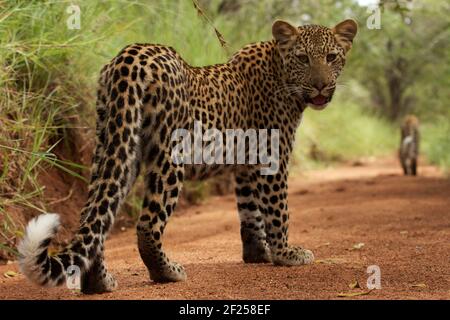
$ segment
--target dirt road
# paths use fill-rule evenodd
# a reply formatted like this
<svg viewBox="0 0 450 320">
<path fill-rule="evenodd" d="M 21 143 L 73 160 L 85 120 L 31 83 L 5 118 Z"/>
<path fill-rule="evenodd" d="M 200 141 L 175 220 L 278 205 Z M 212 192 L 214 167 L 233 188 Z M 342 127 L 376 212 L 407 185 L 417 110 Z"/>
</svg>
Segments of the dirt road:
<svg viewBox="0 0 450 320">
<path fill-rule="evenodd" d="M 64 288 L 43 289 L 33 286 L 20 274 L 9 279 L 3 276 L 9 270 L 17 271 L 17 264 L 0 266 L 0 299 L 250 299 L 347 299 L 338 297 L 338 293 L 351 293 L 366 292 L 367 267 L 374 264 L 380 267 L 382 288 L 352 299 L 450 299 L 450 181 L 441 177 L 434 167 L 422 167 L 418 178 L 403 177 L 394 158 L 358 166 L 351 166 L 311 172 L 291 179 L 289 193 L 291 218 L 290 229 L 290 242 L 313 250 L 317 260 L 314 265 L 297 267 L 275 267 L 271 265 L 244 264 L 241 259 L 241 249 L 238 218 L 233 196 L 212 198 L 207 203 L 187 209 L 171 219 L 165 237 L 165 247 L 171 258 L 185 265 L 189 279 L 183 283 L 157 284 L 150 281 L 136 247 L 135 230 L 129 229 L 112 237 L 107 243 L 106 255 L 109 268 L 116 276 L 119 282 L 118 291 L 109 294 L 84 296 Z M 348 287 L 356 280 L 360 282 L 362 289 Z"/>
</svg>

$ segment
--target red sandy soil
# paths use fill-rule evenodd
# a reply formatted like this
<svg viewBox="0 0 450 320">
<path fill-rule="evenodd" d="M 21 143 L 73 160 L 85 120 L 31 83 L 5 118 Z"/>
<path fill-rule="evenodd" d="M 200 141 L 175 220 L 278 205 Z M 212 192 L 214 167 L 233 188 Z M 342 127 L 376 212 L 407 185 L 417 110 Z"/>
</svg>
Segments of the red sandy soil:
<svg viewBox="0 0 450 320">
<path fill-rule="evenodd" d="M 337 297 L 339 293 L 366 292 L 367 266 L 378 265 L 381 270 L 381 289 L 352 299 L 450 299 L 450 181 L 442 176 L 437 169 L 429 166 L 420 167 L 420 177 L 403 177 L 395 159 L 372 161 L 361 166 L 347 166 L 311 172 L 290 179 L 290 242 L 313 250 L 317 260 L 313 265 L 294 267 L 278 267 L 268 264 L 246 264 L 242 263 L 239 223 L 233 196 L 214 197 L 201 205 L 184 209 L 171 219 L 165 235 L 165 247 L 170 258 L 185 265 L 188 276 L 187 282 L 163 284 L 156 284 L 151 281 L 137 251 L 135 232 L 132 228 L 114 234 L 106 244 L 107 264 L 119 282 L 119 288 L 113 293 L 85 296 L 64 288 L 39 288 L 31 284 L 20 274 L 11 278 L 4 277 L 5 271 L 19 271 L 16 263 L 0 266 L 0 299 L 293 299 L 351 299 Z M 350 289 L 349 284 L 359 280 L 362 289 Z M 352 247 L 357 243 L 365 243 L 359 250 Z"/>
</svg>

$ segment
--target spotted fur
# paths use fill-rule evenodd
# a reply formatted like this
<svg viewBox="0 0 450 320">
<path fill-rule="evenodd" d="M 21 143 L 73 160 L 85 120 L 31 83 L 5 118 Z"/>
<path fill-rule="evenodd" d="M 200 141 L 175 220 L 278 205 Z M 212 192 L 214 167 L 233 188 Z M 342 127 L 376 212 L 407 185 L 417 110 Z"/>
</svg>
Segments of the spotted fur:
<svg viewBox="0 0 450 320">
<path fill-rule="evenodd" d="M 113 223 L 120 207 L 142 169 L 146 188 L 142 212 L 137 225 L 139 252 L 153 280 L 160 282 L 185 280 L 186 276 L 183 267 L 168 258 L 162 247 L 162 239 L 167 222 L 175 210 L 183 181 L 187 179 L 202 179 L 219 174 L 230 173 L 235 175 L 237 202 L 240 219 L 244 261 L 250 263 L 271 262 L 277 265 L 301 265 L 311 263 L 314 258 L 311 251 L 288 244 L 288 163 L 293 146 L 295 133 L 306 106 L 322 110 L 333 96 L 337 79 L 345 63 L 345 56 L 350 48 L 357 29 L 355 22 L 347 20 L 333 28 L 311 25 L 296 28 L 283 21 L 277 21 L 273 26 L 274 40 L 248 45 L 234 55 L 227 63 L 200 68 L 190 66 L 171 47 L 148 44 L 134 44 L 126 47 L 101 71 L 97 104 L 97 133 L 88 200 L 82 212 L 79 229 L 70 245 L 56 255 L 48 256 L 47 247 L 54 232 L 47 231 L 25 237 L 43 241 L 37 248 L 24 241 L 20 248 L 22 269 L 29 278 L 41 285 L 60 285 L 65 281 L 67 268 L 71 265 L 79 266 L 83 274 L 82 291 L 86 293 L 112 291 L 116 286 L 116 281 L 106 269 L 103 256 L 105 238 Z M 204 129 L 215 128 L 223 132 L 227 129 L 278 129 L 280 134 L 280 159 L 278 172 L 271 175 L 261 175 L 261 165 L 182 165 L 174 163 L 170 154 L 174 146 L 170 139 L 173 130 L 183 128 L 192 131 L 194 119 L 201 121 Z M 45 224 L 38 224 L 40 229 L 55 228 L 57 221 Z"/>
</svg>

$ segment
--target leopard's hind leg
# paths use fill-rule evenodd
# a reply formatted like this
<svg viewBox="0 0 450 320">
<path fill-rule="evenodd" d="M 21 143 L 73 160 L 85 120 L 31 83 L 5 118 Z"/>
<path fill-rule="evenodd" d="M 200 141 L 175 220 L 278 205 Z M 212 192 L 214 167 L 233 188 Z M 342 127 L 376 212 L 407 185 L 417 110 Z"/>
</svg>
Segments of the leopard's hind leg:
<svg viewBox="0 0 450 320">
<path fill-rule="evenodd" d="M 150 278 L 156 282 L 165 282 L 182 281 L 186 279 L 186 275 L 183 266 L 175 262 L 170 261 L 163 249 L 162 240 L 165 228 L 170 217 L 175 209 L 180 191 L 182 186 L 184 171 L 183 165 L 175 165 L 172 160 L 170 154 L 154 144 L 150 151 L 151 158 L 155 160 L 147 164 L 147 169 L 145 183 L 147 189 L 143 206 L 143 211 L 141 215 L 137 226 L 138 244 L 140 254 L 144 263 L 149 270 Z"/>
<path fill-rule="evenodd" d="M 266 240 L 265 222 L 261 212 L 258 199 L 260 196 L 260 192 L 264 192 L 264 190 L 257 190 L 257 179 L 255 170 L 243 170 L 240 172 L 236 173 L 236 192 L 238 211 L 241 224 L 241 236 L 243 251 L 243 259 L 245 263 L 258 263 L 271 262 L 271 252 Z"/>
<path fill-rule="evenodd" d="M 96 148 L 93 157 L 88 199 L 87 203 L 82 212 L 79 231 L 85 241 L 91 241 L 91 245 L 95 250 L 90 250 L 89 257 L 92 261 L 89 268 L 82 274 L 81 289 L 82 293 L 100 293 L 113 291 L 117 287 L 117 283 L 112 274 L 108 272 L 104 262 L 104 240 L 108 231 L 112 225 L 116 214 L 121 204 L 133 185 L 140 171 L 141 153 L 139 139 L 140 115 L 140 105 L 137 101 L 138 96 L 130 91 L 127 100 L 128 104 L 124 105 L 118 100 L 125 101 L 122 95 L 117 99 L 117 92 L 113 85 L 111 77 L 111 69 L 104 68 L 101 73 L 97 95 Z M 112 217 L 101 211 L 110 198 L 114 200 L 111 204 Z M 140 84 L 129 82 L 130 88 L 137 88 Z M 123 121 L 128 113 L 135 115 L 128 118 L 127 123 Z M 108 84 L 114 88 L 110 94 L 108 91 Z M 117 140 L 124 144 L 119 148 Z"/>
<path fill-rule="evenodd" d="M 105 82 L 106 73 L 104 68 L 101 74 L 99 82 L 99 88 L 97 94 L 96 110 L 97 114 L 96 123 L 96 145 L 92 161 L 91 176 L 89 187 L 89 192 L 87 205 L 83 209 L 81 213 L 81 223 L 82 225 L 87 216 L 92 209 L 96 194 L 96 190 L 99 186 L 101 161 L 103 153 L 106 152 L 105 143 L 107 117 L 109 113 L 106 106 L 108 100 Z M 98 245 L 103 247 L 98 249 L 98 253 L 88 271 L 82 276 L 81 287 L 81 291 L 86 294 L 90 294 L 108 292 L 112 291 L 117 288 L 117 282 L 113 276 L 108 272 L 104 263 L 103 244 Z"/>
<path fill-rule="evenodd" d="M 157 282 L 181 281 L 187 279 L 184 269 L 180 264 L 170 261 L 163 249 L 162 239 L 164 231 L 170 217 L 174 211 L 180 194 L 184 177 L 184 165 L 179 163 L 172 158 L 172 149 L 177 143 L 171 140 L 174 130 L 178 129 L 187 130 L 190 125 L 188 107 L 188 103 L 174 96 L 168 95 L 158 96 L 157 93 L 163 90 L 156 84 L 147 92 L 148 102 L 144 106 L 144 116 L 142 136 L 146 142 L 146 146 L 143 150 L 142 159 L 145 176 L 146 193 L 144 198 L 143 209 L 137 225 L 138 246 L 141 257 L 149 271 L 151 279 Z M 184 97 L 184 88 L 179 90 Z"/>
<path fill-rule="evenodd" d="M 103 254 L 99 254 L 96 258 L 92 265 L 87 273 L 83 275 L 81 285 L 81 291 L 86 294 L 94 294 L 107 292 L 111 292 L 117 288 L 117 282 L 112 274 L 108 272 L 105 265 L 104 260 Z"/>
</svg>

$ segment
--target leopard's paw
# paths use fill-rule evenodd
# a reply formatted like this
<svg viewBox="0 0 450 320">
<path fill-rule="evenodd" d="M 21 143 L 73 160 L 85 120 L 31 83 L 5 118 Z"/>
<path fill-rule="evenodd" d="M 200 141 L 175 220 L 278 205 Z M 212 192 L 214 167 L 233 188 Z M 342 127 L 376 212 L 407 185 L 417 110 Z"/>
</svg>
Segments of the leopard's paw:
<svg viewBox="0 0 450 320">
<path fill-rule="evenodd" d="M 154 281 L 159 283 L 172 282 L 185 281 L 187 277 L 184 267 L 182 265 L 175 262 L 165 263 L 164 265 L 154 269 L 150 271 L 150 278 Z"/>
<path fill-rule="evenodd" d="M 271 252 L 269 247 L 266 241 L 251 241 L 253 242 L 243 243 L 243 259 L 245 263 L 268 263 L 272 262 Z"/>
<path fill-rule="evenodd" d="M 314 256 L 312 251 L 298 247 L 292 247 L 290 246 L 274 253 L 272 257 L 273 263 L 276 265 L 288 266 L 303 265 L 312 264 L 314 261 Z"/>
<path fill-rule="evenodd" d="M 112 274 L 108 272 L 103 272 L 105 273 L 94 275 L 88 275 L 84 280 L 81 288 L 81 292 L 85 294 L 98 294 L 110 292 L 114 291 L 119 286 L 115 278 Z"/>
</svg>

